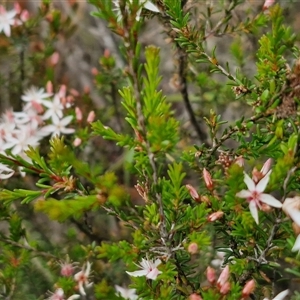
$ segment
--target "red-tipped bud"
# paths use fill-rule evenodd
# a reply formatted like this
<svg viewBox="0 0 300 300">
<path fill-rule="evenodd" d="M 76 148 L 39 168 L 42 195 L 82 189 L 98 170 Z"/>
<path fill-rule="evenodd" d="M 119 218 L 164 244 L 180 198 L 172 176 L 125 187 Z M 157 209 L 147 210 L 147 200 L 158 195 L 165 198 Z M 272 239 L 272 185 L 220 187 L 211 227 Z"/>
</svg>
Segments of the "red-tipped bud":
<svg viewBox="0 0 300 300">
<path fill-rule="evenodd" d="M 224 213 L 225 212 L 220 211 L 216 211 L 218 212 L 215 212 L 209 215 L 207 219 L 208 219 L 209 222 L 213 222 L 223 217 Z"/>
<path fill-rule="evenodd" d="M 221 286 L 220 291 L 221 294 L 226 295 L 230 290 L 230 282 L 226 281 L 228 282 L 223 283 L 225 284 Z"/>
<path fill-rule="evenodd" d="M 67 89 L 66 85 L 61 85 L 58 92 L 58 96 L 61 98 L 64 98 L 66 95 Z"/>
<path fill-rule="evenodd" d="M 90 90 L 91 90 L 89 86 L 87 84 L 86 87 L 85 85 L 83 89 L 84 93 L 85 94 L 87 95 L 90 94 Z"/>
<path fill-rule="evenodd" d="M 208 266 L 206 270 L 206 276 L 209 283 L 214 284 L 216 280 L 216 273 L 214 269 L 212 267 Z"/>
<path fill-rule="evenodd" d="M 202 300 L 202 297 L 201 296 L 196 294 L 197 293 L 194 293 L 189 296 L 189 300 Z"/>
<path fill-rule="evenodd" d="M 99 72 L 97 68 L 93 67 L 91 70 L 91 74 L 95 76 L 99 74 Z"/>
<path fill-rule="evenodd" d="M 94 111 L 90 111 L 87 118 L 87 123 L 92 123 L 94 120 L 96 116 Z"/>
<path fill-rule="evenodd" d="M 14 9 L 18 15 L 19 14 L 20 14 L 22 10 L 22 9 L 19 3 L 15 2 L 14 5 Z"/>
<path fill-rule="evenodd" d="M 210 174 L 204 167 L 203 172 L 203 176 L 206 186 L 209 190 L 212 190 L 213 188 L 213 182 Z"/>
<path fill-rule="evenodd" d="M 266 10 L 275 3 L 275 0 L 266 0 L 263 6 L 263 10 Z"/>
<path fill-rule="evenodd" d="M 267 173 L 268 173 L 271 168 L 272 163 L 272 159 L 270 157 L 264 164 L 260 172 L 261 172 L 264 177 Z"/>
<path fill-rule="evenodd" d="M 46 84 L 46 92 L 50 94 L 54 93 L 53 92 L 53 85 L 51 81 L 48 81 Z"/>
<path fill-rule="evenodd" d="M 218 279 L 217 284 L 220 289 L 227 281 L 228 281 L 230 273 L 229 272 L 229 265 L 226 265 L 226 266 L 221 273 Z"/>
<path fill-rule="evenodd" d="M 22 22 L 26 22 L 29 18 L 30 16 L 28 10 L 23 10 L 21 13 L 20 18 Z"/>
<path fill-rule="evenodd" d="M 54 52 L 50 57 L 50 60 L 51 66 L 55 66 L 59 61 L 60 57 L 60 54 L 58 52 Z"/>
<path fill-rule="evenodd" d="M 75 97 L 79 97 L 80 96 L 80 92 L 79 94 L 78 90 L 71 88 L 73 89 L 69 89 L 71 90 L 69 91 L 71 95 Z"/>
<path fill-rule="evenodd" d="M 104 52 L 103 56 L 106 58 L 109 58 L 111 55 L 109 50 L 107 49 L 105 49 Z"/>
<path fill-rule="evenodd" d="M 188 184 L 187 183 L 186 187 L 189 191 L 191 197 L 197 202 L 201 202 L 201 198 L 196 190 L 192 185 Z"/>
<path fill-rule="evenodd" d="M 272 211 L 272 207 L 267 204 L 263 203 L 262 202 L 261 209 L 262 211 L 267 212 L 267 213 Z"/>
<path fill-rule="evenodd" d="M 189 253 L 194 254 L 196 254 L 198 251 L 198 247 L 197 243 L 193 242 L 189 244 L 188 249 L 187 249 Z"/>
<path fill-rule="evenodd" d="M 81 120 L 82 122 L 82 117 L 83 117 L 81 109 L 79 107 L 75 107 L 75 110 L 76 120 L 80 122 Z"/>
<path fill-rule="evenodd" d="M 78 138 L 75 138 L 74 142 L 73 140 L 73 144 L 76 148 L 77 147 L 82 143 L 82 140 L 81 139 L 77 137 Z"/>
<path fill-rule="evenodd" d="M 242 296 L 244 297 L 248 297 L 255 289 L 255 282 L 252 278 L 252 280 L 248 281 L 245 285 L 242 292 Z"/>
</svg>

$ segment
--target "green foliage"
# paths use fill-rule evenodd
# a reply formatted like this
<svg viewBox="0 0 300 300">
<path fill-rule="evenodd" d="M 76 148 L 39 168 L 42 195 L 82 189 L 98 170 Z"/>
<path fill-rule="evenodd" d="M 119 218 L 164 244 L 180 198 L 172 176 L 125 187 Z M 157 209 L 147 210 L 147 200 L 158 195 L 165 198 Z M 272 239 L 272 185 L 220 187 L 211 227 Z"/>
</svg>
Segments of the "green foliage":
<svg viewBox="0 0 300 300">
<path fill-rule="evenodd" d="M 0 154 L 0 175 L 2 179 L 0 193 L 0 220 L 4 228 L 0 233 L 1 258 L 0 286 L 4 299 L 45 298 L 46 289 L 63 288 L 65 299 L 79 293 L 81 298 L 120 299 L 127 296 L 117 295 L 114 286 L 118 284 L 135 289 L 139 299 L 175 299 L 232 300 L 270 298 L 276 291 L 288 288 L 284 283 L 300 279 L 299 253 L 294 248 L 298 244 L 300 200 L 298 195 L 299 185 L 299 60 L 298 37 L 287 23 L 287 18 L 279 3 L 265 10 L 243 0 L 225 1 L 193 1 L 174 0 L 148 1 L 112 1 L 88 0 L 96 10 L 92 15 L 101 19 L 118 38 L 120 53 L 105 49 L 98 61 L 97 69 L 93 69 L 95 87 L 104 105 L 96 112 L 97 120 L 91 123 L 80 116 L 94 109 L 93 93 L 71 97 L 62 97 L 71 107 L 64 107 L 75 116 L 72 125 L 76 133 L 69 139 L 62 134 L 41 143 L 40 147 L 26 146 L 19 155 L 10 144 L 14 134 L 0 141 L 6 151 Z M 49 35 L 42 51 L 31 55 L 33 76 L 43 82 L 55 79 L 54 66 L 40 64 L 54 53 L 55 38 L 63 40 L 75 32 L 70 17 L 44 1 L 37 18 L 31 19 L 11 37 L 5 36 L 13 48 L 21 42 L 23 52 L 41 20 L 47 20 Z M 171 96 L 166 88 L 160 48 L 149 44 L 141 37 L 147 26 L 142 26 L 152 16 L 159 23 L 173 49 L 171 61 L 176 75 L 170 81 L 176 90 Z M 26 274 L 32 274 L 40 280 L 41 289 L 33 291 Z M 247 294 L 243 287 L 251 280 L 255 281 L 255 289 Z M 62 223 L 58 230 L 54 230 L 48 219 Z M 292 300 L 300 296 L 291 291 Z M 229 267 L 229 276 L 221 280 Z M 13 73 L 10 81 L 16 81 Z M 21 85 L 16 82 L 15 91 Z M 91 265 L 93 277 L 88 270 Z M 287 66 L 292 61 L 295 67 Z"/>
</svg>

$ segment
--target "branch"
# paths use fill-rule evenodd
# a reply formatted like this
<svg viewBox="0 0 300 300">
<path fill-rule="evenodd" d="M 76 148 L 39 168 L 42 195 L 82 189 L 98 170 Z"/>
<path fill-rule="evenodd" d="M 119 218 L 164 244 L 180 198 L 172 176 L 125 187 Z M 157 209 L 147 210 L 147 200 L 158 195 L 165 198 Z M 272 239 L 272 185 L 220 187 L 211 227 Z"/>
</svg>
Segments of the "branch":
<svg viewBox="0 0 300 300">
<path fill-rule="evenodd" d="M 0 241 L 5 242 L 3 243 L 9 244 L 16 247 L 27 250 L 34 253 L 36 256 L 40 256 L 48 258 L 53 258 L 51 259 L 59 260 L 58 257 L 55 256 L 47 252 L 41 251 L 39 251 L 28 245 L 21 244 L 17 242 L 7 239 L 0 237 Z"/>
<path fill-rule="evenodd" d="M 197 121 L 192 107 L 190 102 L 187 85 L 186 72 L 187 58 L 187 54 L 177 43 L 177 47 L 179 59 L 179 70 L 178 72 L 180 80 L 180 91 L 187 111 L 189 115 L 190 120 L 198 136 L 200 141 L 205 142 L 206 146 L 210 146 L 207 142 L 207 136 L 206 132 L 202 130 Z"/>
</svg>

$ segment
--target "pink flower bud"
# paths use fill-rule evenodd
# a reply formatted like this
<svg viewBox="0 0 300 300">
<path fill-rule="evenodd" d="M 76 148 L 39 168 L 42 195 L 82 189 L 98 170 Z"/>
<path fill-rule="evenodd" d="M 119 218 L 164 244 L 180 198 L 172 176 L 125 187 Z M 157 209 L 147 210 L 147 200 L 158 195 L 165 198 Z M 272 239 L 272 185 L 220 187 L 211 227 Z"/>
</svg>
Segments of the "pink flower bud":
<svg viewBox="0 0 300 300">
<path fill-rule="evenodd" d="M 29 14 L 28 9 L 27 11 L 26 9 L 22 11 L 20 17 L 20 18 L 22 22 L 26 22 L 29 18 L 30 15 Z"/>
<path fill-rule="evenodd" d="M 216 280 L 216 274 L 214 269 L 209 266 L 208 266 L 206 270 L 206 276 L 209 283 L 214 284 Z"/>
<path fill-rule="evenodd" d="M 196 202 L 200 202 L 201 200 L 201 198 L 195 188 L 191 185 L 187 184 L 186 187 L 188 189 L 191 196 Z"/>
<path fill-rule="evenodd" d="M 228 282 L 223 283 L 225 284 L 221 286 L 220 291 L 221 294 L 226 295 L 230 290 L 230 282 L 226 281 Z"/>
<path fill-rule="evenodd" d="M 76 148 L 77 147 L 82 143 L 82 140 L 81 139 L 77 137 L 78 138 L 75 138 L 74 142 L 73 140 L 73 144 Z"/>
<path fill-rule="evenodd" d="M 196 254 L 198 251 L 198 247 L 197 243 L 193 242 L 189 244 L 188 248 L 188 252 L 192 254 Z"/>
<path fill-rule="evenodd" d="M 218 212 L 215 212 L 209 215 L 207 219 L 208 219 L 209 222 L 213 222 L 223 217 L 224 213 L 225 212 L 220 211 L 216 211 Z"/>
<path fill-rule="evenodd" d="M 204 167 L 203 172 L 203 176 L 206 186 L 209 190 L 212 190 L 213 188 L 213 182 L 210 174 Z"/>
<path fill-rule="evenodd" d="M 17 2 L 15 2 L 14 5 L 14 9 L 18 15 L 19 14 L 20 14 L 22 10 L 22 9 L 19 3 Z"/>
<path fill-rule="evenodd" d="M 78 122 L 82 121 L 83 116 L 82 113 L 81 109 L 79 107 L 75 107 L 75 111 L 76 119 Z"/>
<path fill-rule="evenodd" d="M 66 85 L 61 85 L 59 91 L 58 90 L 58 95 L 60 98 L 64 98 L 66 95 L 67 88 Z"/>
<path fill-rule="evenodd" d="M 84 88 L 84 92 L 87 96 L 90 92 L 90 87 L 88 85 L 84 86 L 83 90 Z"/>
<path fill-rule="evenodd" d="M 272 211 L 273 210 L 272 207 L 265 203 L 262 203 L 261 206 L 261 210 L 268 213 Z"/>
<path fill-rule="evenodd" d="M 73 89 L 70 89 L 71 96 L 72 95 L 75 97 L 79 97 L 80 95 L 80 94 L 77 90 L 72 88 Z"/>
<path fill-rule="evenodd" d="M 263 10 L 266 10 L 275 3 L 275 0 L 266 0 L 263 6 Z"/>
<path fill-rule="evenodd" d="M 217 284 L 220 289 L 227 281 L 228 281 L 230 273 L 229 272 L 229 265 L 226 265 L 226 266 L 222 271 L 218 279 Z"/>
<path fill-rule="evenodd" d="M 242 296 L 244 297 L 248 297 L 255 289 L 255 282 L 252 278 L 252 280 L 248 281 L 245 285 L 242 292 Z"/>
<path fill-rule="evenodd" d="M 99 72 L 97 68 L 93 67 L 91 70 L 91 74 L 95 76 L 99 74 Z"/>
<path fill-rule="evenodd" d="M 109 58 L 110 56 L 110 52 L 107 48 L 106 50 L 105 48 L 103 56 L 106 58 Z"/>
<path fill-rule="evenodd" d="M 260 172 L 261 172 L 263 176 L 264 176 L 268 173 L 271 168 L 272 160 L 270 157 L 264 164 Z"/>
<path fill-rule="evenodd" d="M 54 52 L 50 57 L 50 60 L 51 66 L 54 66 L 58 63 L 60 56 L 58 52 Z"/>
<path fill-rule="evenodd" d="M 202 297 L 201 296 L 196 294 L 197 293 L 194 293 L 189 296 L 189 300 L 202 300 Z"/>
<path fill-rule="evenodd" d="M 53 85 L 51 81 L 48 81 L 46 85 L 46 92 L 50 94 L 54 93 L 53 92 Z"/>
<path fill-rule="evenodd" d="M 92 123 L 94 120 L 96 116 L 94 111 L 90 111 L 87 118 L 87 123 Z"/>
</svg>

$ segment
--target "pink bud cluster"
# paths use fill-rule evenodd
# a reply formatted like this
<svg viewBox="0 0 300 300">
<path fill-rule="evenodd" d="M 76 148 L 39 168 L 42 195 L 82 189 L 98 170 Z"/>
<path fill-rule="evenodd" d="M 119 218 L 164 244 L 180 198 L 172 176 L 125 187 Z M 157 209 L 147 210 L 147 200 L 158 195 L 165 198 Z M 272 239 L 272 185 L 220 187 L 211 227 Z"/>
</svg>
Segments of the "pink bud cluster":
<svg viewBox="0 0 300 300">
<path fill-rule="evenodd" d="M 229 266 L 227 265 L 222 271 L 217 280 L 216 275 L 216 270 L 209 266 L 206 271 L 206 274 L 207 280 L 212 286 L 216 287 L 220 294 L 225 295 L 229 293 L 231 285 L 230 287 L 229 277 L 230 278 Z"/>
</svg>

